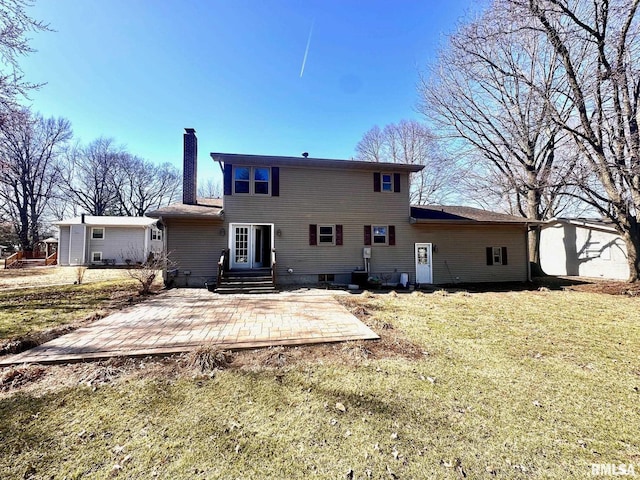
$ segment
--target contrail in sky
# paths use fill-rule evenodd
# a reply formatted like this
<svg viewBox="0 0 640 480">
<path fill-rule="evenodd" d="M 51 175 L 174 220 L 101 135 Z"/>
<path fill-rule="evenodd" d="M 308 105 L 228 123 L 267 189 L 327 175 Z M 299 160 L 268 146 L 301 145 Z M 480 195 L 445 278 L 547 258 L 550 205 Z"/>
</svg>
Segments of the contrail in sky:
<svg viewBox="0 0 640 480">
<path fill-rule="evenodd" d="M 307 43 L 300 73 L 300 79 L 303 76 L 306 62 L 309 50 L 311 38 L 312 36 L 315 20 L 315 18 L 312 22 L 311 28 L 309 34 Z"/>
</svg>

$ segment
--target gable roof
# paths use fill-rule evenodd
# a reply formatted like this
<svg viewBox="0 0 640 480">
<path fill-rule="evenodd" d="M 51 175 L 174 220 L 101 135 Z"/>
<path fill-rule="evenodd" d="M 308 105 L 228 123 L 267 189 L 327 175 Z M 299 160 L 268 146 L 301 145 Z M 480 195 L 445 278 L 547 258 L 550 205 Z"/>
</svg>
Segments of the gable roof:
<svg viewBox="0 0 640 480">
<path fill-rule="evenodd" d="M 221 163 L 238 164 L 252 166 L 280 166 L 303 167 L 325 168 L 332 169 L 349 169 L 371 171 L 412 172 L 417 172 L 423 169 L 423 165 L 402 164 L 398 163 L 376 162 L 313 158 L 308 158 L 281 156 L 217 153 L 209 153 L 213 160 Z"/>
<path fill-rule="evenodd" d="M 612 221 L 608 219 L 581 218 L 577 217 L 578 218 L 554 218 L 546 222 L 545 226 L 542 228 L 563 224 L 569 224 L 577 227 L 610 233 L 618 233 Z"/>
<path fill-rule="evenodd" d="M 148 216 L 155 218 L 202 218 L 223 219 L 223 200 L 220 198 L 198 198 L 195 205 L 190 204 L 176 203 L 147 213 Z"/>
<path fill-rule="evenodd" d="M 81 216 L 70 219 L 54 222 L 53 224 L 61 226 L 85 224 L 91 226 L 103 226 L 126 227 L 145 227 L 156 223 L 157 220 L 153 218 L 143 217 L 113 216 L 96 216 L 84 215 L 84 223 Z"/>
<path fill-rule="evenodd" d="M 411 206 L 411 223 L 442 223 L 465 224 L 520 224 L 543 223 L 541 222 L 522 217 L 488 211 L 476 208 L 464 206 L 455 206 L 430 205 L 426 206 Z"/>
</svg>

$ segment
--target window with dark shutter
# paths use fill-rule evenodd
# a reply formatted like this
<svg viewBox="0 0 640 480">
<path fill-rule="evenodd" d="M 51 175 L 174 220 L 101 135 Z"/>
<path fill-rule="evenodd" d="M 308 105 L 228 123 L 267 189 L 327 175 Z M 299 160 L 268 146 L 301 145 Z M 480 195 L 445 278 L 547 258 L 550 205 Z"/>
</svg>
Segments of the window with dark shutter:
<svg viewBox="0 0 640 480">
<path fill-rule="evenodd" d="M 497 247 L 486 247 L 486 255 L 487 265 L 508 265 L 507 251 L 507 247 Z"/>
<path fill-rule="evenodd" d="M 233 173 L 233 168 L 232 164 L 224 163 L 224 196 L 232 195 Z"/>
<path fill-rule="evenodd" d="M 365 225 L 364 228 L 364 245 L 371 245 L 372 243 L 372 226 L 370 225 Z"/>
<path fill-rule="evenodd" d="M 336 235 L 335 239 L 335 243 L 338 247 L 339 246 L 343 245 L 343 225 L 336 225 L 335 228 L 335 235 Z"/>
<path fill-rule="evenodd" d="M 394 188 L 394 192 L 399 192 L 401 191 L 400 174 L 398 173 L 394 173 L 393 176 Z"/>
<path fill-rule="evenodd" d="M 374 188 L 374 192 L 380 192 L 381 190 L 381 174 L 378 172 L 374 172 L 373 175 Z"/>
<path fill-rule="evenodd" d="M 272 191 L 271 195 L 274 196 L 279 196 L 279 167 L 273 167 L 271 168 L 272 176 Z"/>
<path fill-rule="evenodd" d="M 317 245 L 317 225 L 315 224 L 310 224 L 309 227 L 309 245 Z"/>
</svg>

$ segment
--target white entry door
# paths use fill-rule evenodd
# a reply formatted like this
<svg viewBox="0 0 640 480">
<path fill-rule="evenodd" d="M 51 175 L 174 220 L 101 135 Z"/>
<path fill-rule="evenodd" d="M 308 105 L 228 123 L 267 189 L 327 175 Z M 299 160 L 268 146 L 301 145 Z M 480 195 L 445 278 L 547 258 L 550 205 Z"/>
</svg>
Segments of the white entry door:
<svg viewBox="0 0 640 480">
<path fill-rule="evenodd" d="M 251 268 L 250 257 L 250 235 L 251 231 L 249 225 L 240 225 L 242 226 L 235 225 L 232 230 L 231 244 L 230 253 L 231 253 L 230 264 L 231 268 Z"/>
<path fill-rule="evenodd" d="M 432 243 L 415 243 L 415 250 L 416 274 L 416 283 L 421 284 L 429 284 L 433 283 L 432 270 Z"/>
<path fill-rule="evenodd" d="M 230 268 L 235 269 L 243 269 L 266 268 L 270 266 L 271 258 L 270 254 L 273 246 L 273 224 L 235 224 L 229 226 L 231 231 L 229 248 L 230 252 Z"/>
</svg>

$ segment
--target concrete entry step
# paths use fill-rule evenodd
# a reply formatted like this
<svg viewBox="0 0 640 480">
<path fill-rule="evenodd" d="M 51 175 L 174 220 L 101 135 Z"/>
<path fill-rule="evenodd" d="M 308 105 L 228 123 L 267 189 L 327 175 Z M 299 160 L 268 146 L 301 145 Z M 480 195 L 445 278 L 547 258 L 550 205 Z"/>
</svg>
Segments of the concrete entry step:
<svg viewBox="0 0 640 480">
<path fill-rule="evenodd" d="M 249 294 L 272 293 L 277 293 L 271 274 L 271 269 L 256 269 L 252 270 L 232 270 L 225 273 L 222 278 L 220 284 L 215 291 L 220 294 Z"/>
</svg>

